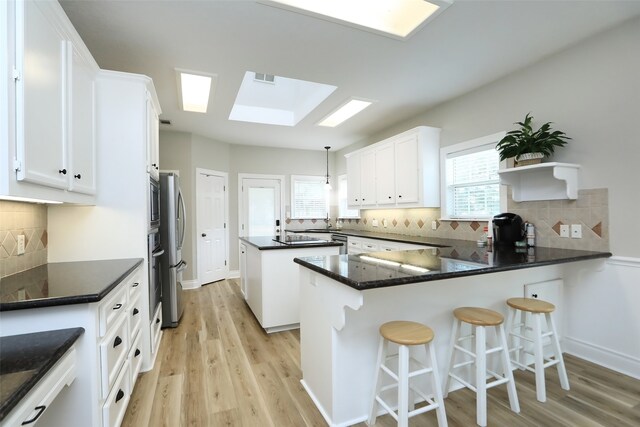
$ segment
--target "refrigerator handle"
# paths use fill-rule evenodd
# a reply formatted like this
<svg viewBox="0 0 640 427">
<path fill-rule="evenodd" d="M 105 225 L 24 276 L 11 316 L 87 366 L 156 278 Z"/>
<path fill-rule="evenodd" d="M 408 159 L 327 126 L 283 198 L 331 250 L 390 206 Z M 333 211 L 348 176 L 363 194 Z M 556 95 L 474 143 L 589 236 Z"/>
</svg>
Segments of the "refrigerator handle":
<svg viewBox="0 0 640 427">
<path fill-rule="evenodd" d="M 182 227 L 180 239 L 180 248 L 182 248 L 184 243 L 186 231 L 186 209 L 184 199 L 181 190 L 179 190 L 179 196 L 178 194 L 179 203 L 179 207 L 182 213 Z"/>
<path fill-rule="evenodd" d="M 177 268 L 177 272 L 179 272 L 183 271 L 187 268 L 188 264 L 185 260 L 181 261 Z"/>
</svg>

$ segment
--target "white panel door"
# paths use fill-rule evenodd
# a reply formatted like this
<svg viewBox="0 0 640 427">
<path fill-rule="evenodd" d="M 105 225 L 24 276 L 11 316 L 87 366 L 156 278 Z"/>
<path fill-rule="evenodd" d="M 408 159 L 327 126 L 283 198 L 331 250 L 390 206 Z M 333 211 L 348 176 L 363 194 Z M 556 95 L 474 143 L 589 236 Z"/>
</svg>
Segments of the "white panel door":
<svg viewBox="0 0 640 427">
<path fill-rule="evenodd" d="M 281 181 L 278 179 L 267 179 L 243 178 L 241 190 L 242 192 L 242 204 L 240 236 L 272 236 L 279 235 L 281 231 Z"/>
<path fill-rule="evenodd" d="M 198 172 L 196 185 L 197 197 L 196 203 L 197 208 L 198 270 L 198 278 L 201 285 L 226 278 L 228 271 L 227 259 L 226 224 L 226 191 L 225 176 Z"/>
</svg>

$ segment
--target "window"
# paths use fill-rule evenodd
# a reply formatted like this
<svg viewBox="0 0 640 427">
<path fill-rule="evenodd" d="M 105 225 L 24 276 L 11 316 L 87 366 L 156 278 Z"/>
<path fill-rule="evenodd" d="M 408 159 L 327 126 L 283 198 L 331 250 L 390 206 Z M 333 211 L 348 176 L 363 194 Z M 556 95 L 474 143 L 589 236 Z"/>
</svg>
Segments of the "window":
<svg viewBox="0 0 640 427">
<path fill-rule="evenodd" d="M 497 143 L 506 133 L 502 132 L 496 134 L 447 147 L 441 148 L 441 162 L 443 187 L 442 192 L 443 217 L 453 219 L 487 219 L 501 212 L 501 202 L 499 178 L 498 171 L 500 167 L 499 155 L 495 147 Z"/>
<path fill-rule="evenodd" d="M 308 176 L 292 175 L 291 182 L 291 217 L 295 219 L 319 219 L 327 217 L 329 210 L 329 190 L 325 187 L 326 177 L 322 176 Z"/>
<path fill-rule="evenodd" d="M 338 218 L 360 218 L 359 209 L 348 209 L 347 196 L 347 175 L 340 175 L 338 178 L 338 205 L 339 209 Z"/>
</svg>

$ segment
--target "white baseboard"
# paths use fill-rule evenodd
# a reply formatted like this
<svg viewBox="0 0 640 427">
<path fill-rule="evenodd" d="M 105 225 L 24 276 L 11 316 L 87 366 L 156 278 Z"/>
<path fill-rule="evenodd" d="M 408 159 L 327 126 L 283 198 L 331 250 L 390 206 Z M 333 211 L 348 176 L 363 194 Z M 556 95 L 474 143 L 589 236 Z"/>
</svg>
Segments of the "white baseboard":
<svg viewBox="0 0 640 427">
<path fill-rule="evenodd" d="M 181 282 L 182 284 L 183 289 L 196 289 L 200 287 L 199 281 L 196 279 L 192 280 L 184 280 Z"/>
<path fill-rule="evenodd" d="M 240 271 L 238 270 L 233 270 L 228 272 L 227 278 L 230 279 L 240 278 Z"/>
<path fill-rule="evenodd" d="M 640 359 L 608 349 L 601 346 L 590 343 L 577 339 L 565 336 L 563 339 L 563 350 L 568 353 L 597 364 L 632 377 L 640 380 Z"/>
</svg>

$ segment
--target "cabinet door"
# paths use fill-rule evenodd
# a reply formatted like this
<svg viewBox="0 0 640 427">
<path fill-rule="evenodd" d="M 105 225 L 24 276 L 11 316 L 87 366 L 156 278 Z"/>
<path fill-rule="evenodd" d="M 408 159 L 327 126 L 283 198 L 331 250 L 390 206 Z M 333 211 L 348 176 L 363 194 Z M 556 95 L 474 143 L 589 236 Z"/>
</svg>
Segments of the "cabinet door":
<svg viewBox="0 0 640 427">
<path fill-rule="evenodd" d="M 377 204 L 382 205 L 395 204 L 396 200 L 395 193 L 395 181 L 394 172 L 396 166 L 394 160 L 394 144 L 389 144 L 376 150 L 375 155 L 376 196 Z"/>
<path fill-rule="evenodd" d="M 16 87 L 17 155 L 20 166 L 16 179 L 58 188 L 68 188 L 68 183 L 65 144 L 67 125 L 66 107 L 69 86 L 68 73 L 70 58 L 68 53 L 69 45 L 49 10 L 46 2 L 27 1 L 18 3 L 16 13 L 17 20 L 16 37 L 17 66 L 20 74 Z"/>
<path fill-rule="evenodd" d="M 147 115 L 147 171 L 151 176 L 157 180 L 159 179 L 159 118 L 149 95 L 147 95 L 146 107 Z"/>
<path fill-rule="evenodd" d="M 70 153 L 69 172 L 72 191 L 95 195 L 96 189 L 95 164 L 96 160 L 95 125 L 95 88 L 94 83 L 95 77 L 94 72 L 90 65 L 86 63 L 79 53 L 73 48 L 71 72 L 71 102 L 70 109 L 71 113 L 69 149 Z"/>
<path fill-rule="evenodd" d="M 363 152 L 361 158 L 361 178 L 360 185 L 362 202 L 362 206 L 375 206 L 375 184 L 376 180 L 375 173 L 375 151 Z"/>
<path fill-rule="evenodd" d="M 417 135 L 410 135 L 403 139 L 395 142 L 395 168 L 396 201 L 398 204 L 405 203 L 417 203 L 419 200 L 419 181 L 420 177 L 419 168 L 419 159 Z"/>
<path fill-rule="evenodd" d="M 349 207 L 359 208 L 361 204 L 361 158 L 360 154 L 355 154 L 350 156 L 346 159 L 347 171 L 347 203 Z"/>
</svg>

